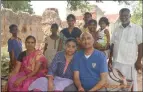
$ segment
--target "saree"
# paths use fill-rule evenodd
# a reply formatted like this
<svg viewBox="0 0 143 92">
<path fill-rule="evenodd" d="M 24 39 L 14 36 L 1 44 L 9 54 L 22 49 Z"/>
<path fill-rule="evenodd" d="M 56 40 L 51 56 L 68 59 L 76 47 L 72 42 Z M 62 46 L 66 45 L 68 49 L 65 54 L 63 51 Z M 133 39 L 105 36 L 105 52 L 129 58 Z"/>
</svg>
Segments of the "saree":
<svg viewBox="0 0 143 92">
<path fill-rule="evenodd" d="M 46 75 L 47 71 L 47 61 L 43 54 L 38 50 L 36 50 L 32 52 L 28 55 L 22 58 L 21 69 L 20 67 L 20 72 L 15 75 L 14 75 L 11 77 L 10 78 L 8 81 L 8 90 L 11 91 L 28 91 L 28 88 L 31 83 L 38 78 L 43 77 Z M 41 65 L 41 67 L 37 73 L 33 76 L 28 78 L 23 81 L 22 82 L 18 87 L 14 87 L 14 82 L 18 79 L 24 76 L 29 74 L 34 71 L 35 66 L 36 62 L 39 62 Z"/>
<path fill-rule="evenodd" d="M 63 91 L 66 87 L 72 84 L 73 84 L 73 80 L 66 78 L 64 78 L 56 76 L 54 78 L 54 92 L 59 92 Z M 37 79 L 29 86 L 29 90 L 33 90 L 36 91 L 38 88 L 38 91 L 44 91 L 42 92 L 46 91 L 44 92 L 48 91 L 48 79 L 46 77 L 42 77 Z M 40 85 L 41 86 L 38 85 L 39 83 Z M 36 90 L 34 90 L 35 88 Z"/>
</svg>

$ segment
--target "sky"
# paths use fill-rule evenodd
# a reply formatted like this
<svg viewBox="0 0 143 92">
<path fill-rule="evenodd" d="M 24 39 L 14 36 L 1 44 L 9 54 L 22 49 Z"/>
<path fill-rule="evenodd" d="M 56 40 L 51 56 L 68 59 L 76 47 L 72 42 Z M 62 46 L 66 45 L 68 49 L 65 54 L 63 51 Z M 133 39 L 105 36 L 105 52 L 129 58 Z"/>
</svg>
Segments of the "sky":
<svg viewBox="0 0 143 92">
<path fill-rule="evenodd" d="M 67 1 L 31 1 L 32 8 L 33 8 L 36 15 L 42 15 L 45 9 L 48 8 L 57 8 L 59 12 L 59 17 L 60 15 L 61 20 L 66 20 L 66 15 Z M 131 9 L 131 6 L 129 6 L 122 4 L 120 6 L 118 2 L 108 1 L 103 1 L 103 3 L 98 3 L 94 1 L 89 1 L 91 5 L 92 4 L 96 4 L 101 10 L 105 12 L 105 14 L 118 14 L 119 10 L 124 7 L 127 7 Z"/>
</svg>

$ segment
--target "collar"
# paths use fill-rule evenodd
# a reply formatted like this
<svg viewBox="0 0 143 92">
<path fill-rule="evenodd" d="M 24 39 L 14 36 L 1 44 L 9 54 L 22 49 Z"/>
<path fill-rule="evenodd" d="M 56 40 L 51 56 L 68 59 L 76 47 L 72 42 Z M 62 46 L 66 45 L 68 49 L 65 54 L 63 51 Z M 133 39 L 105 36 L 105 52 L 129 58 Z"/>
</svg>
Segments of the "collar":
<svg viewBox="0 0 143 92">
<path fill-rule="evenodd" d="M 131 22 L 130 23 L 127 27 L 132 27 L 133 25 Z M 124 28 L 120 22 L 119 27 Z"/>
<path fill-rule="evenodd" d="M 15 39 L 13 36 L 10 38 L 11 40 Z M 20 37 L 17 37 L 18 40 L 21 40 Z"/>
</svg>

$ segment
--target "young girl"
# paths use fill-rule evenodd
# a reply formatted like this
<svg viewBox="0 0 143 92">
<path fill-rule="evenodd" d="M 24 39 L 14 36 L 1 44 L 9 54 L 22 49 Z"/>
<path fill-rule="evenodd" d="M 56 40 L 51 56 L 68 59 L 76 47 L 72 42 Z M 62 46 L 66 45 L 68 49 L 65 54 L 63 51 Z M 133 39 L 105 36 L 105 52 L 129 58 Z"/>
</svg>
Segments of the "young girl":
<svg viewBox="0 0 143 92">
<path fill-rule="evenodd" d="M 58 26 L 56 23 L 51 25 L 51 30 L 50 30 L 52 34 L 49 36 L 45 38 L 45 41 L 44 52 L 43 52 L 46 57 L 48 60 L 48 66 L 51 64 L 52 60 L 55 55 L 57 51 L 59 40 L 59 36 L 57 34 L 58 30 Z"/>
<path fill-rule="evenodd" d="M 105 17 L 101 17 L 99 21 L 100 28 L 99 29 L 97 32 L 97 43 L 95 44 L 95 48 L 102 51 L 106 54 L 107 57 L 108 55 L 108 54 L 106 50 L 108 50 L 110 45 L 110 34 L 108 28 L 107 30 L 107 26 L 109 26 L 109 22 L 107 18 Z"/>
</svg>

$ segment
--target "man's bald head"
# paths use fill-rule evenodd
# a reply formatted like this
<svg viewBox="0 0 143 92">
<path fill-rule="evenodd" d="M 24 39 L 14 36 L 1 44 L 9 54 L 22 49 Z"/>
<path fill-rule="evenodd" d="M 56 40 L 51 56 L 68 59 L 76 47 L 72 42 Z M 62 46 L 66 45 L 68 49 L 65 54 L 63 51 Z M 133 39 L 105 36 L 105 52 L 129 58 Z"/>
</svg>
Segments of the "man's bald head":
<svg viewBox="0 0 143 92">
<path fill-rule="evenodd" d="M 92 48 L 94 43 L 94 39 L 92 35 L 92 34 L 87 31 L 88 32 L 83 32 L 80 37 L 81 42 L 83 46 L 85 49 L 90 48 Z"/>
<path fill-rule="evenodd" d="M 94 41 L 94 39 L 91 33 L 87 31 L 85 32 L 84 32 L 80 35 L 80 39 L 84 38 L 82 37 L 89 35 Z"/>
</svg>

